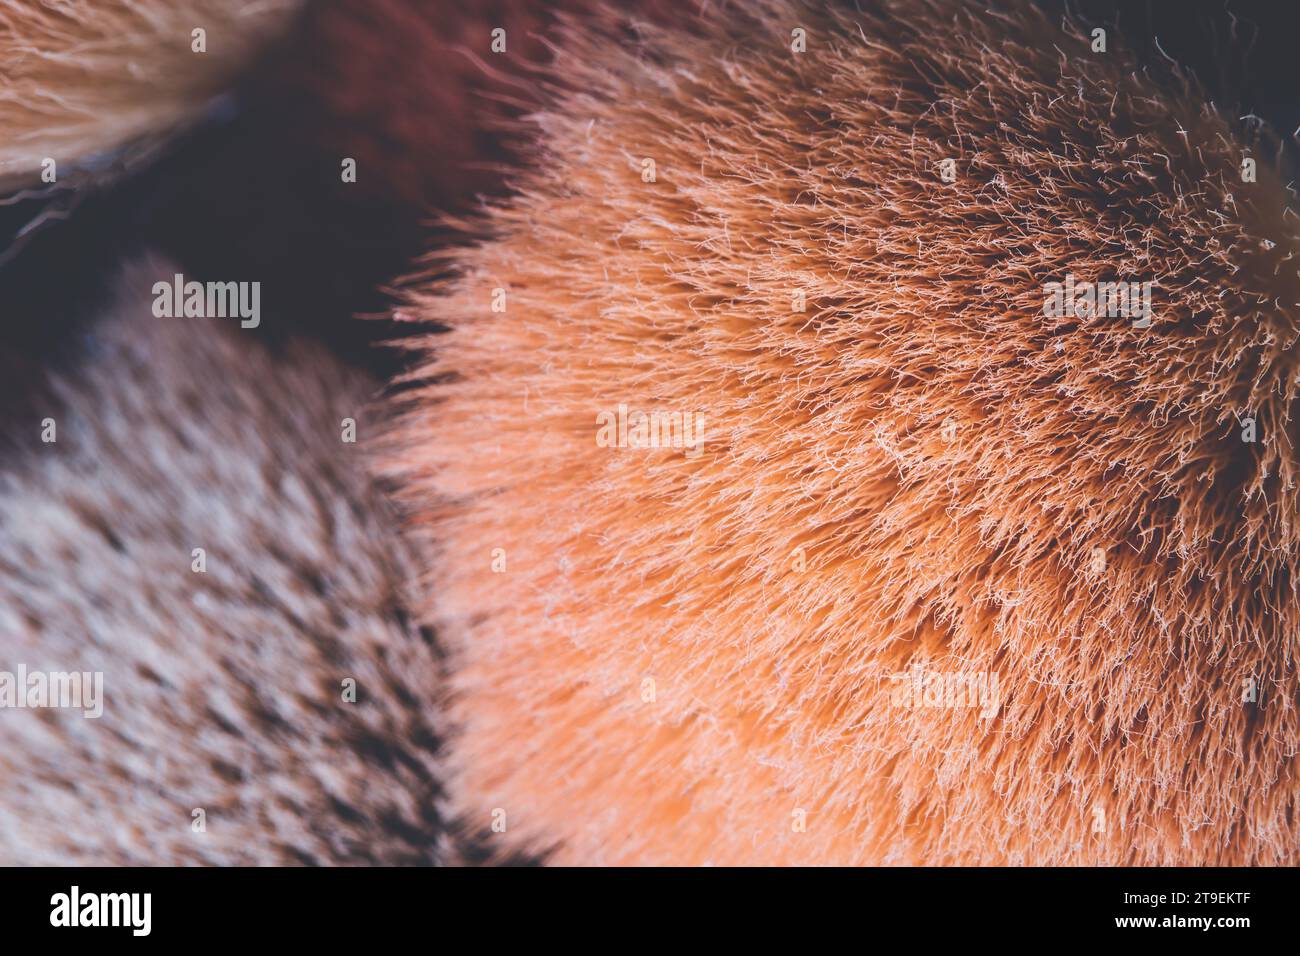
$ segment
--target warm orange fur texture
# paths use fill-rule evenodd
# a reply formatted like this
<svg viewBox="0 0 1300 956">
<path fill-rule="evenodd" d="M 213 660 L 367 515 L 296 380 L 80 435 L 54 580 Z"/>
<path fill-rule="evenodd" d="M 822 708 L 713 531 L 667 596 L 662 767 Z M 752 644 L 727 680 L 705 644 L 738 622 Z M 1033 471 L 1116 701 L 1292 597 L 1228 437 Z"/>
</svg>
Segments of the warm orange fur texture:
<svg viewBox="0 0 1300 956">
<path fill-rule="evenodd" d="M 193 117 L 208 99 L 222 91 L 237 72 L 255 56 L 266 39 L 289 21 L 301 4 L 298 0 L 0 0 L 0 185 L 36 178 L 44 158 L 54 158 L 62 175 L 88 162 L 97 170 L 106 152 L 142 147 Z M 206 53 L 192 52 L 193 29 L 206 30 Z"/>
<path fill-rule="evenodd" d="M 428 586 L 428 617 L 451 644 L 460 726 L 453 797 L 459 810 L 484 825 L 506 810 L 501 846 L 556 847 L 555 862 L 598 864 L 1270 864 L 1299 862 L 1296 705 L 1297 574 L 1295 221 L 1278 177 L 1261 161 L 1259 183 L 1242 183 L 1243 133 L 1189 89 L 1140 74 L 1121 50 L 1094 55 L 1077 26 L 944 3 L 863 1 L 863 12 L 817 13 L 775 0 L 723 19 L 705 36 L 648 30 L 639 48 L 574 36 L 556 67 L 574 90 L 537 117 L 542 148 L 516 197 L 488 214 L 489 239 L 450 258 L 456 275 L 413 292 L 405 309 L 452 331 L 416 341 L 424 362 L 393 453 L 418 525 L 440 549 Z M 1044 284 L 1069 274 L 1085 279 L 1156 279 L 1154 321 L 1145 331 L 1122 319 L 1044 317 Z M 704 414 L 705 452 L 598 447 L 596 417 L 623 402 L 633 409 Z M 912 667 L 999 675 L 1001 706 L 990 721 L 968 708 L 903 708 L 891 703 L 892 676 Z M 1258 419 L 1259 442 L 1243 443 L 1238 416 Z M 792 28 L 807 29 L 807 53 L 791 53 Z M 943 183 L 937 163 L 956 158 L 957 182 Z M 490 311 L 496 287 L 507 289 L 506 312 Z M 655 159 L 657 182 L 642 181 L 642 158 Z M 1258 703 L 1242 703 L 1247 679 L 1258 681 Z"/>
</svg>

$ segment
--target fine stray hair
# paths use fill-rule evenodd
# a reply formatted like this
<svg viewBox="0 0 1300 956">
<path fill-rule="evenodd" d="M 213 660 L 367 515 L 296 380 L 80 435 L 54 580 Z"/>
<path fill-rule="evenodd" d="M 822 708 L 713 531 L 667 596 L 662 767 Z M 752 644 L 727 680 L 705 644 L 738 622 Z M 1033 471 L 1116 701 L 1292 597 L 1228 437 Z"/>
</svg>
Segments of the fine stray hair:
<svg viewBox="0 0 1300 956">
<path fill-rule="evenodd" d="M 1297 239 L 1280 176 L 1262 160 L 1254 183 L 1239 174 L 1255 143 L 1184 80 L 1144 74 L 1117 44 L 1097 55 L 1076 23 L 934 0 L 867 1 L 836 11 L 763 0 L 694 33 L 642 25 L 633 47 L 573 28 L 553 66 L 560 91 L 533 119 L 538 145 L 513 197 L 484 212 L 485 240 L 431 259 L 400 312 L 450 329 L 410 340 L 419 362 L 389 454 L 416 528 L 437 550 L 427 578 L 425 618 L 448 644 L 455 692 L 451 793 L 457 811 L 485 826 L 497 807 L 509 816 L 499 846 L 552 849 L 567 864 L 1294 864 L 1300 861 L 1295 693 L 1300 521 L 1295 450 Z M 706 415 L 705 453 L 603 447 L 594 440 L 595 416 L 622 403 Z M 1099 315 L 1044 316 L 1043 285 L 1066 276 L 1155 282 L 1150 328 Z M 898 705 L 895 679 L 917 669 L 947 675 L 996 675 L 997 709 Z M 791 51 L 793 28 L 806 30 L 806 53 Z M 1258 441 L 1242 441 L 1246 417 L 1258 424 Z"/>
<path fill-rule="evenodd" d="M 538 84 L 557 23 L 579 16 L 598 19 L 612 16 L 621 5 L 651 20 L 689 22 L 698 12 L 699 0 L 477 0 L 471 6 L 456 0 L 333 0 L 308 7 L 300 25 L 302 37 L 288 58 L 271 68 L 269 80 L 274 87 L 295 94 L 312 119 L 308 125 L 313 138 L 324 144 L 346 143 L 359 168 L 357 183 L 362 190 L 399 201 L 411 208 L 460 213 L 479 195 L 501 193 L 502 174 L 522 145 L 516 138 L 522 129 L 513 119 L 538 107 L 542 90 Z"/>
</svg>

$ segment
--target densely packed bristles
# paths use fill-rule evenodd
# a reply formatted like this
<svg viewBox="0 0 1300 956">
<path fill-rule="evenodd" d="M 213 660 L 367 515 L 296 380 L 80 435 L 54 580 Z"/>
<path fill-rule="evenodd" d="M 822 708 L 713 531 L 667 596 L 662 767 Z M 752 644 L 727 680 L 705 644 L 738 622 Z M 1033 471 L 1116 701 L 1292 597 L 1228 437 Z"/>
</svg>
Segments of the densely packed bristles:
<svg viewBox="0 0 1300 956">
<path fill-rule="evenodd" d="M 103 163 L 105 154 L 142 145 L 192 118 L 209 98 L 220 92 L 300 6 L 300 0 L 102 0 L 90 3 L 72 0 L 0 0 L 0 183 L 12 185 L 46 171 L 45 160 L 55 160 L 55 172 Z"/>
<path fill-rule="evenodd" d="M 6 457 L 0 493 L 0 697 L 8 683 L 0 764 L 0 860 L 9 865 L 151 865 L 426 864 L 442 861 L 448 852 L 440 774 L 442 668 L 428 635 L 406 611 L 416 562 L 399 535 L 391 508 L 363 467 L 360 443 L 341 442 L 350 418 L 364 441 L 373 423 L 360 413 L 375 386 L 313 346 L 293 342 L 275 354 L 226 319 L 154 318 L 148 290 L 175 269 L 153 259 L 124 271 L 119 297 L 87 336 L 88 353 L 75 370 L 56 373 L 28 448 Z M 83 677 L 72 709 L 30 709 L 13 698 L 13 681 L 30 705 L 31 683 L 14 674 L 19 669 Z"/>
<path fill-rule="evenodd" d="M 965 863 L 1112 864 L 1297 863 L 1296 564 L 1300 546 L 1295 454 L 1297 238 L 1286 191 L 1236 127 L 1183 85 L 1151 78 L 1071 24 L 941 2 L 870 2 L 840 15 L 771 0 L 697 35 L 647 28 L 636 48 L 575 33 L 554 67 L 572 90 L 536 116 L 542 151 L 515 198 L 488 213 L 489 239 L 438 262 L 404 310 L 451 330 L 416 342 L 424 358 L 393 456 L 418 524 L 439 549 L 428 583 L 428 617 L 451 644 L 458 691 L 455 802 L 471 821 L 505 823 L 500 845 L 552 846 L 562 863 Z M 1126 311 L 1055 301 L 1100 280 L 1124 282 Z"/>
</svg>

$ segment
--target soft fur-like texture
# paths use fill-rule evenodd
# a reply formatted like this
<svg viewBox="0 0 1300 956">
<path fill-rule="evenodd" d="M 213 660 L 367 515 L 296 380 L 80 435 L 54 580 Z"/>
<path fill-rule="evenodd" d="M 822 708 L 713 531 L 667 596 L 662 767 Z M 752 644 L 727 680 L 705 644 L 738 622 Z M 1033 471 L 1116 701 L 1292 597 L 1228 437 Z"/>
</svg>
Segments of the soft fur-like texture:
<svg viewBox="0 0 1300 956">
<path fill-rule="evenodd" d="M 99 171 L 117 151 L 142 148 L 194 116 L 208 99 L 221 91 L 301 6 L 297 0 L 0 0 L 0 187 L 35 178 L 45 157 L 55 158 L 61 179 L 77 170 Z M 192 51 L 192 30 L 206 30 L 206 53 Z"/>
<path fill-rule="evenodd" d="M 500 846 L 552 846 L 564 863 L 1278 864 L 1300 862 L 1296 704 L 1298 506 L 1295 453 L 1297 244 L 1286 191 L 1264 161 L 1255 184 L 1240 180 L 1245 135 L 1191 90 L 1144 76 L 1115 44 L 1102 55 L 1070 24 L 946 3 L 861 2 L 861 12 L 815 12 L 772 0 L 697 37 L 648 29 L 639 48 L 574 36 L 555 66 L 573 91 L 537 116 L 543 150 L 515 199 L 489 213 L 489 240 L 431 264 L 457 272 L 411 295 L 405 312 L 452 328 L 414 343 L 425 355 L 393 456 L 419 527 L 437 545 L 426 614 L 451 646 L 458 723 L 453 803 L 474 822 L 507 812 Z M 1150 329 L 1116 318 L 1044 316 L 1045 283 L 1156 279 Z M 597 418 L 622 403 L 632 411 L 702 414 L 705 451 L 600 447 Z M 947 675 L 995 674 L 1001 688 L 995 717 L 970 707 L 900 706 L 894 677 L 917 667 Z M 807 53 L 791 53 L 793 28 L 807 30 Z M 1257 420 L 1258 442 L 1242 442 L 1243 418 Z M 955 159 L 956 182 L 942 180 L 943 159 Z"/>
<path fill-rule="evenodd" d="M 361 412 L 375 386 L 316 347 L 292 342 L 275 355 L 233 319 L 153 318 L 151 285 L 176 271 L 170 263 L 151 261 L 126 270 L 119 301 L 88 334 L 84 362 L 53 380 L 45 410 L 25 423 L 21 453 L 7 453 L 0 479 L 0 671 L 102 671 L 104 716 L 88 720 L 80 710 L 0 708 L 0 864 L 415 864 L 440 862 L 448 852 L 439 779 L 441 666 L 429 632 L 414 625 L 405 609 L 414 561 L 398 530 L 388 503 L 362 465 L 373 425 Z M 37 441 L 45 415 L 57 421 L 57 442 Z M 341 442 L 343 418 L 357 419 L 357 443 Z M 205 549 L 206 572 L 192 570 L 194 548 Z M 194 809 L 206 812 L 206 833 L 192 831 Z M 343 680 L 356 681 L 356 703 L 345 702 Z"/>
</svg>

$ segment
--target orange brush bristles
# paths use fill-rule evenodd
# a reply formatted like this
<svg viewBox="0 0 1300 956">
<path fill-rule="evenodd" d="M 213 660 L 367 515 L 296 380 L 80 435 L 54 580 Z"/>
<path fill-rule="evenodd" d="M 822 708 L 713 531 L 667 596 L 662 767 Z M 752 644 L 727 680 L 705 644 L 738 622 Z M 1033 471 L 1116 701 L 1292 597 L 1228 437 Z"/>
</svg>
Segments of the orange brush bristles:
<svg viewBox="0 0 1300 956">
<path fill-rule="evenodd" d="M 1121 50 L 1095 54 L 1077 26 L 928 2 L 866 3 L 869 12 L 819 13 L 773 0 L 696 33 L 646 28 L 636 47 L 573 30 L 554 68 L 567 87 L 535 118 L 539 148 L 514 197 L 486 211 L 486 240 L 438 259 L 402 309 L 451 330 L 414 341 L 421 360 L 390 458 L 417 526 L 436 547 L 426 615 L 450 646 L 459 733 L 452 752 L 456 809 L 508 848 L 553 849 L 552 860 L 572 864 L 1297 864 L 1296 676 L 1298 509 L 1295 456 L 1297 241 L 1279 176 L 1261 160 L 1256 181 L 1242 181 L 1252 141 L 1186 84 L 1145 76 Z M 1052 311 L 1050 282 L 1150 281 L 1150 317 Z"/>
</svg>

